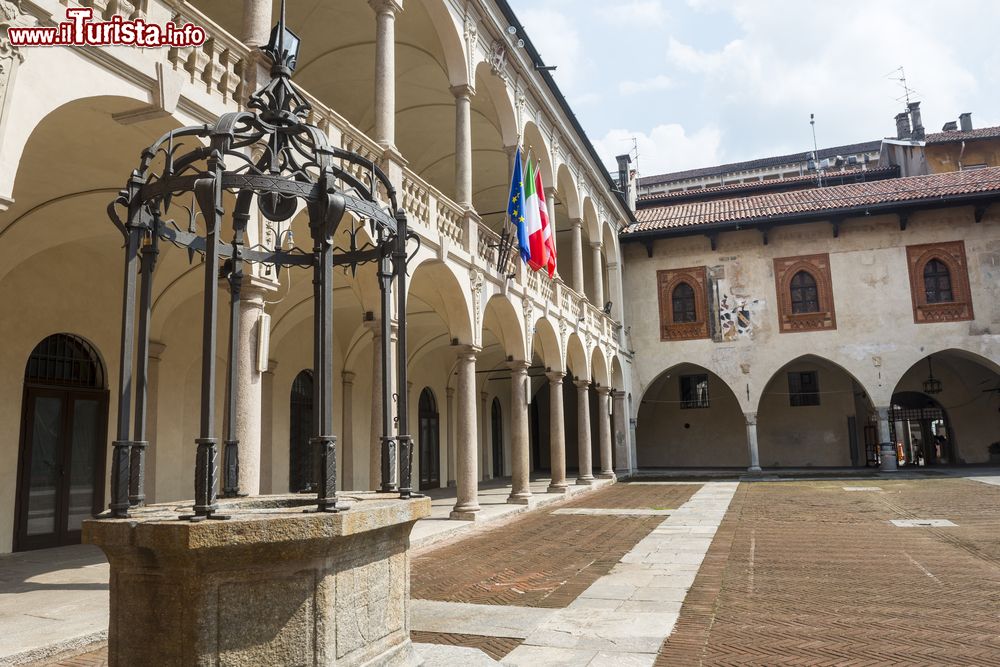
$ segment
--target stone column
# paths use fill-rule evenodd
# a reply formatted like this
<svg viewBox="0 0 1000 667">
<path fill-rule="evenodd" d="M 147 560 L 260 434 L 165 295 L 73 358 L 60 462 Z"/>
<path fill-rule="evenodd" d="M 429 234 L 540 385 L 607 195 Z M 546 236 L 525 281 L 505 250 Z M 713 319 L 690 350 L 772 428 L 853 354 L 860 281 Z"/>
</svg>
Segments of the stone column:
<svg viewBox="0 0 1000 667">
<path fill-rule="evenodd" d="M 273 461 L 273 452 L 274 444 L 273 431 L 274 397 L 273 385 L 275 373 L 278 363 L 269 358 L 267 371 L 262 374 L 262 407 L 261 430 L 261 495 L 274 494 Z"/>
<path fill-rule="evenodd" d="M 476 429 L 477 425 L 476 404 L 476 380 L 475 373 L 477 348 L 473 346 L 466 346 L 458 355 L 457 410 L 457 501 L 450 515 L 452 519 L 474 520 L 480 509 L 478 501 L 477 456 Z"/>
<path fill-rule="evenodd" d="M 551 480 L 548 493 L 566 493 L 568 485 L 566 479 L 566 452 L 563 398 L 563 381 L 564 373 L 556 371 L 550 371 L 546 373 L 549 382 L 550 404 L 550 444 Z"/>
<path fill-rule="evenodd" d="M 487 480 L 499 475 L 491 475 L 490 470 L 491 460 L 489 435 L 487 431 L 488 407 L 488 393 L 484 391 L 480 393 L 480 408 L 477 418 L 480 452 L 480 465 L 481 471 L 480 480 Z"/>
<path fill-rule="evenodd" d="M 745 415 L 747 430 L 747 442 L 750 460 L 749 472 L 761 472 L 759 460 L 757 430 L 757 412 L 746 412 Z"/>
<path fill-rule="evenodd" d="M 372 391 L 371 402 L 369 456 L 369 478 L 370 490 L 377 490 L 381 488 L 381 446 L 382 426 L 382 386 L 381 349 L 381 325 L 379 319 L 365 323 L 372 332 Z M 390 349 L 394 348 L 395 336 L 395 326 L 393 332 Z M 392 370 L 392 360 L 390 357 L 390 379 L 393 375 Z M 394 476 L 396 472 L 392 471 L 390 475 Z"/>
<path fill-rule="evenodd" d="M 880 470 L 889 472 L 898 470 L 898 464 L 896 446 L 891 440 L 890 419 L 890 414 L 891 408 L 888 406 L 877 407 L 879 426 L 880 460 Z"/>
<path fill-rule="evenodd" d="M 375 140 L 384 150 L 396 152 L 395 141 L 395 17 L 397 12 L 402 11 L 402 4 L 396 0 L 369 0 L 369 4 L 376 13 L 375 83 L 375 97 L 374 101 L 375 119 Z"/>
<path fill-rule="evenodd" d="M 599 479 L 615 479 L 615 474 L 613 469 L 612 456 L 611 417 L 609 413 L 609 397 L 611 391 L 609 387 L 597 387 L 598 396 L 597 407 L 598 411 L 600 464 Z"/>
<path fill-rule="evenodd" d="M 149 359 L 147 367 L 146 402 L 146 439 L 148 443 L 146 458 L 145 485 L 146 504 L 152 504 L 156 502 L 156 468 L 157 450 L 156 445 L 157 435 L 158 391 L 160 364 L 166 345 L 156 341 L 149 341 Z"/>
<path fill-rule="evenodd" d="M 240 306 L 240 347 L 237 359 L 236 416 L 235 435 L 239 442 L 239 493 L 253 496 L 260 495 L 261 461 L 262 375 L 257 368 L 260 316 L 264 310 L 264 291 L 245 284 L 242 288 Z"/>
<path fill-rule="evenodd" d="M 582 219 L 571 220 L 571 259 L 573 270 L 572 283 L 571 287 L 581 295 L 585 294 L 584 287 L 582 238 L 582 229 L 583 223 Z"/>
<path fill-rule="evenodd" d="M 353 388 L 355 373 L 348 371 L 342 371 L 342 422 L 341 437 L 337 440 L 341 450 L 338 467 L 341 474 L 341 490 L 353 490 L 353 472 L 354 468 L 353 433 L 354 428 L 353 419 L 354 415 L 353 404 Z"/>
<path fill-rule="evenodd" d="M 446 387 L 446 435 L 447 457 L 448 461 L 447 466 L 447 487 L 453 487 L 456 485 L 456 454 L 454 430 L 454 402 L 455 388 L 451 387 Z"/>
<path fill-rule="evenodd" d="M 603 281 L 602 260 L 602 253 L 603 243 L 594 241 L 591 245 L 593 258 L 592 262 L 593 266 L 593 277 L 594 283 L 593 304 L 599 308 L 603 308 L 605 300 Z"/>
<path fill-rule="evenodd" d="M 512 370 L 511 377 L 511 434 L 512 488 L 507 503 L 527 504 L 532 494 L 530 488 L 530 447 L 527 390 L 529 362 L 523 361 L 515 361 L 510 364 Z"/>
<path fill-rule="evenodd" d="M 613 436 L 617 465 L 616 475 L 622 473 L 627 474 L 631 472 L 628 462 L 628 418 L 624 391 L 612 391 L 613 405 Z"/>
<path fill-rule="evenodd" d="M 475 92 L 469 85 L 452 86 L 451 91 L 456 99 L 455 173 L 455 202 L 466 209 L 472 209 L 473 178 L 472 157 L 471 99 Z"/>
<path fill-rule="evenodd" d="M 268 43 L 272 26 L 272 0 L 244 0 L 242 35 L 242 41 L 249 47 L 261 47 Z"/>
<path fill-rule="evenodd" d="M 580 485 L 589 485 L 593 483 L 594 479 L 592 472 L 591 438 L 590 423 L 589 398 L 589 388 L 590 382 L 586 380 L 576 380 L 574 383 L 578 389 L 577 396 L 578 431 L 578 453 L 579 469 L 576 483 Z"/>
</svg>

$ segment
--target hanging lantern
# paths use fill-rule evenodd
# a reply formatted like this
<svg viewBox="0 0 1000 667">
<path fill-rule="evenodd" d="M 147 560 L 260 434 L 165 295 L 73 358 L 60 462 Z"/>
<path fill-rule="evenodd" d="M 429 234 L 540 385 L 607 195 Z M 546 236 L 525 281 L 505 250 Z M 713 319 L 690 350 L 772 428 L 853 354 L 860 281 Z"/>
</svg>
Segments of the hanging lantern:
<svg viewBox="0 0 1000 667">
<path fill-rule="evenodd" d="M 923 383 L 923 390 L 925 394 L 932 395 L 940 393 L 942 390 L 942 382 L 934 377 L 932 367 L 932 358 L 928 357 L 929 376 Z"/>
</svg>

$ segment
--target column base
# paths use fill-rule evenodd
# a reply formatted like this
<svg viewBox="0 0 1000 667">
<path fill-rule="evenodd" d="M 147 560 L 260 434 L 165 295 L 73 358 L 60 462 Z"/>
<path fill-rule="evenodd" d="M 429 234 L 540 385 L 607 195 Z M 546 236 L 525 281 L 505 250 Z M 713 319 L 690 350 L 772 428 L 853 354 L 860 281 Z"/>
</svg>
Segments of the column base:
<svg viewBox="0 0 1000 667">
<path fill-rule="evenodd" d="M 513 494 L 508 497 L 506 503 L 511 504 L 528 505 L 533 494 L 528 492 L 526 493 Z"/>
<path fill-rule="evenodd" d="M 447 488 L 453 488 L 457 486 L 457 484 L 456 480 L 448 480 L 447 483 Z"/>
<path fill-rule="evenodd" d="M 477 506 L 474 508 L 456 508 L 452 510 L 449 516 L 449 519 L 467 521 L 475 521 L 481 508 Z"/>
<path fill-rule="evenodd" d="M 610 479 L 611 480 L 617 479 L 616 473 L 612 472 L 603 472 L 597 475 L 597 479 L 601 479 L 606 480 Z"/>
<path fill-rule="evenodd" d="M 547 489 L 547 493 L 564 494 L 568 493 L 568 486 L 566 483 L 562 483 L 558 485 L 550 485 Z"/>
<path fill-rule="evenodd" d="M 751 466 L 749 467 L 748 467 L 747 471 L 751 473 L 761 473 L 763 469 L 759 466 Z"/>
<path fill-rule="evenodd" d="M 577 478 L 576 483 L 578 485 L 584 485 L 586 486 L 593 485 L 596 479 L 592 476 L 588 477 L 583 477 Z"/>
</svg>

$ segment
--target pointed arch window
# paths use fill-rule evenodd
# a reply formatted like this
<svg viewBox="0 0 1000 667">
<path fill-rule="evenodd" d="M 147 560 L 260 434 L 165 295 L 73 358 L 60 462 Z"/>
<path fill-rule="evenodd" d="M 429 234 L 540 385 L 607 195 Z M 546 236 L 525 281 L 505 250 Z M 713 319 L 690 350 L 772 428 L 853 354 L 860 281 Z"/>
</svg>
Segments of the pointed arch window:
<svg viewBox="0 0 1000 667">
<path fill-rule="evenodd" d="M 814 313 L 819 312 L 819 299 L 816 279 L 809 271 L 800 270 L 793 277 L 790 284 L 790 294 L 792 313 L 797 314 Z"/>
<path fill-rule="evenodd" d="M 675 324 L 695 322 L 697 318 L 695 294 L 693 289 L 689 283 L 685 282 L 680 282 L 674 289 L 671 297 L 672 309 L 672 320 Z"/>
</svg>

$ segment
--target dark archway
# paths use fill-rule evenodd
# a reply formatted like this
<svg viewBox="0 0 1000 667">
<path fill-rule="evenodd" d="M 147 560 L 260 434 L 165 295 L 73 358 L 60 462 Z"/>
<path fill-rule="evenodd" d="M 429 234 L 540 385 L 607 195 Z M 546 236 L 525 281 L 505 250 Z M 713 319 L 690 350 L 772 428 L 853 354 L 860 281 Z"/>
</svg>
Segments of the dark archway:
<svg viewBox="0 0 1000 667">
<path fill-rule="evenodd" d="M 994 463 L 1000 460 L 1000 437 L 1000 365 L 988 358 L 963 350 L 949 349 L 935 352 L 913 364 L 900 378 L 894 388 L 890 426 L 891 434 L 905 465 L 952 465 Z"/>
<path fill-rule="evenodd" d="M 314 456 L 310 449 L 310 439 L 313 428 L 314 414 L 314 381 L 312 371 L 307 369 L 300 372 L 293 381 L 290 397 L 289 428 L 289 492 L 296 493 L 314 490 Z"/>
<path fill-rule="evenodd" d="M 418 440 L 420 468 L 420 489 L 436 488 L 440 486 L 440 420 L 436 400 L 430 388 L 424 388 L 420 395 L 418 409 L 418 417 L 419 423 Z"/>
<path fill-rule="evenodd" d="M 32 351 L 25 369 L 14 544 L 14 551 L 26 550 L 80 543 L 81 522 L 99 513 L 103 505 L 105 452 L 108 416 L 108 395 L 103 364 L 96 350 L 84 338 L 62 333 L 47 337 Z"/>
</svg>

